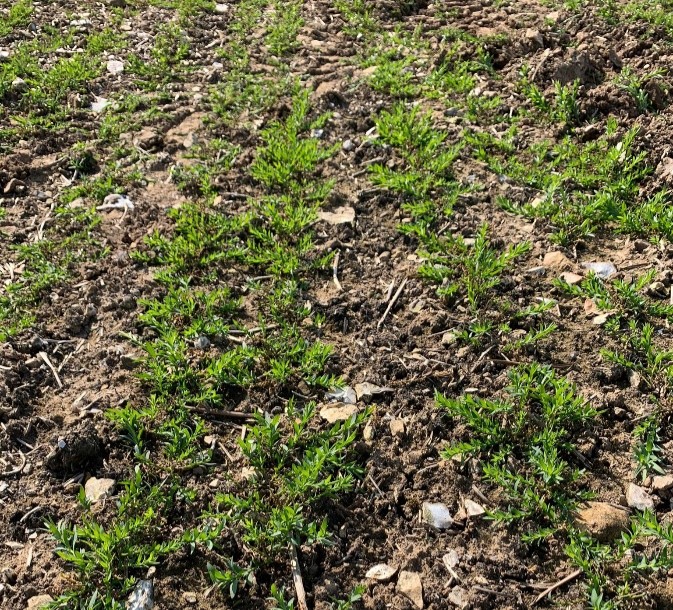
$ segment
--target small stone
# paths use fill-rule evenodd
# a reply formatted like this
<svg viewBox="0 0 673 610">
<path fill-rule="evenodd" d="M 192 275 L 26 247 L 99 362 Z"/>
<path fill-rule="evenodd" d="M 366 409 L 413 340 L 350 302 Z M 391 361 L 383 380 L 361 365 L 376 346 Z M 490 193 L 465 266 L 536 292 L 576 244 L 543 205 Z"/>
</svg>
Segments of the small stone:
<svg viewBox="0 0 673 610">
<path fill-rule="evenodd" d="M 355 145 L 352 140 L 348 139 L 342 143 L 342 149 L 347 152 L 351 152 L 355 149 Z"/>
<path fill-rule="evenodd" d="M 544 266 L 537 266 L 528 269 L 524 271 L 524 275 L 531 277 L 541 277 L 547 274 L 547 268 Z"/>
<path fill-rule="evenodd" d="M 592 319 L 592 324 L 597 325 L 604 325 L 613 314 L 612 312 L 606 312 L 608 313 L 601 314 L 597 316 Z"/>
<path fill-rule="evenodd" d="M 365 427 L 363 431 L 363 439 L 368 442 L 373 440 L 375 436 L 375 433 L 374 428 L 369 422 Z"/>
<path fill-rule="evenodd" d="M 388 581 L 394 577 L 397 572 L 398 568 L 382 563 L 383 564 L 378 564 L 369 569 L 365 575 L 366 578 L 372 579 L 383 582 Z"/>
<path fill-rule="evenodd" d="M 582 281 L 583 277 L 582 276 L 572 272 L 565 272 L 560 274 L 560 278 L 564 281 L 569 285 L 575 285 Z"/>
<path fill-rule="evenodd" d="M 390 429 L 392 435 L 396 437 L 403 436 L 405 433 L 405 425 L 402 419 L 395 418 L 391 420 L 389 425 Z"/>
<path fill-rule="evenodd" d="M 124 62 L 117 60 L 108 60 L 106 67 L 109 74 L 115 75 L 120 74 L 124 72 Z"/>
<path fill-rule="evenodd" d="M 28 603 L 27 610 L 39 610 L 45 607 L 50 603 L 54 601 L 50 595 L 46 594 L 41 594 L 29 598 Z"/>
<path fill-rule="evenodd" d="M 673 489 L 673 475 L 669 474 L 670 475 L 666 475 L 654 476 L 652 479 L 652 490 L 657 493 L 665 492 Z"/>
<path fill-rule="evenodd" d="M 660 281 L 656 281 L 648 286 L 647 293 L 651 296 L 657 298 L 663 299 L 668 298 L 669 295 L 665 285 Z"/>
<path fill-rule="evenodd" d="M 224 3 L 217 3 L 215 6 L 215 13 L 220 14 L 226 14 L 229 10 L 229 5 Z"/>
<path fill-rule="evenodd" d="M 393 388 L 378 386 L 369 382 L 362 382 L 364 383 L 355 384 L 354 388 L 357 400 L 363 400 L 383 394 L 394 392 Z"/>
<path fill-rule="evenodd" d="M 5 50 L 0 50 L 0 63 L 8 62 L 11 56 L 10 52 Z"/>
<path fill-rule="evenodd" d="M 329 423 L 334 423 L 340 421 L 345 421 L 358 414 L 358 408 L 356 405 L 341 403 L 334 403 L 332 404 L 328 404 L 323 406 L 320 411 L 320 416 Z"/>
<path fill-rule="evenodd" d="M 152 610 L 154 606 L 153 588 L 153 584 L 151 580 L 139 580 L 136 587 L 127 600 L 126 610 Z"/>
<path fill-rule="evenodd" d="M 12 178 L 5 186 L 3 190 L 3 194 L 8 195 L 6 194 L 11 194 L 25 190 L 25 184 L 21 181 L 16 178 Z"/>
<path fill-rule="evenodd" d="M 197 598 L 196 593 L 192 592 L 184 592 L 183 594 L 183 598 L 185 602 L 192 605 L 197 603 Z"/>
<path fill-rule="evenodd" d="M 449 593 L 448 598 L 451 603 L 455 606 L 461 609 L 466 609 L 469 605 L 469 594 L 467 590 L 459 586 L 455 586 Z"/>
<path fill-rule="evenodd" d="M 447 552 L 447 553 L 443 555 L 442 560 L 443 563 L 448 570 L 452 570 L 458 566 L 460 561 L 460 555 L 456 550 L 452 549 Z"/>
<path fill-rule="evenodd" d="M 210 340 L 206 336 L 202 335 L 195 340 L 194 345 L 196 349 L 205 350 L 209 348 L 211 344 Z"/>
<path fill-rule="evenodd" d="M 198 139 L 195 133 L 191 132 L 185 138 L 182 143 L 183 147 L 187 149 L 191 148 L 198 143 Z"/>
<path fill-rule="evenodd" d="M 464 499 L 463 505 L 465 512 L 468 518 L 475 518 L 483 516 L 486 512 L 483 506 L 474 501 L 470 499 Z"/>
<path fill-rule="evenodd" d="M 646 489 L 635 484 L 630 483 L 627 489 L 626 498 L 628 506 L 642 511 L 654 509 L 654 500 L 650 494 L 648 493 Z"/>
<path fill-rule="evenodd" d="M 552 251 L 545 254 L 543 261 L 543 266 L 558 269 L 569 269 L 573 267 L 573 263 L 560 251 Z"/>
<path fill-rule="evenodd" d="M 406 571 L 401 571 L 397 583 L 397 590 L 411 601 L 415 607 L 421 610 L 423 609 L 423 595 L 422 584 L 420 576 L 418 573 Z"/>
<path fill-rule="evenodd" d="M 109 104 L 108 99 L 101 97 L 96 96 L 91 104 L 91 110 L 96 113 L 101 113 Z"/>
<path fill-rule="evenodd" d="M 424 522 L 437 529 L 447 529 L 451 527 L 454 521 L 448 508 L 444 503 L 438 503 L 424 502 L 422 506 L 422 517 Z"/>
<path fill-rule="evenodd" d="M 29 87 L 26 81 L 20 78 L 21 77 L 16 77 L 11 84 L 11 88 L 13 92 L 18 93 L 22 93 L 28 90 Z"/>
<path fill-rule="evenodd" d="M 458 339 L 457 335 L 453 332 L 450 331 L 443 334 L 441 342 L 443 346 L 449 346 L 453 345 L 457 343 Z"/>
<path fill-rule="evenodd" d="M 613 263 L 609 262 L 589 262 L 581 264 L 581 266 L 589 271 L 593 272 L 596 276 L 602 279 L 608 279 L 613 275 L 617 273 L 617 268 Z"/>
<path fill-rule="evenodd" d="M 353 223 L 355 219 L 355 210 L 349 206 L 342 206 L 337 208 L 332 212 L 322 211 L 318 212 L 318 218 L 332 225 L 336 225 L 348 223 Z"/>
<path fill-rule="evenodd" d="M 311 131 L 311 137 L 316 139 L 320 139 L 322 138 L 324 134 L 324 130 L 322 129 L 314 129 L 312 130 Z"/>
<path fill-rule="evenodd" d="M 591 535 L 601 542 L 608 542 L 615 539 L 624 531 L 629 527 L 629 511 L 604 502 L 587 502 L 582 509 L 578 511 L 576 523 L 579 528 Z"/>
<path fill-rule="evenodd" d="M 116 483 L 115 479 L 104 478 L 100 479 L 92 477 L 86 481 L 85 488 L 85 497 L 92 503 L 96 503 L 110 496 L 114 491 Z"/>
<path fill-rule="evenodd" d="M 598 314 L 599 309 L 594 300 L 590 298 L 586 298 L 583 304 L 583 310 L 587 316 L 592 316 Z"/>
</svg>

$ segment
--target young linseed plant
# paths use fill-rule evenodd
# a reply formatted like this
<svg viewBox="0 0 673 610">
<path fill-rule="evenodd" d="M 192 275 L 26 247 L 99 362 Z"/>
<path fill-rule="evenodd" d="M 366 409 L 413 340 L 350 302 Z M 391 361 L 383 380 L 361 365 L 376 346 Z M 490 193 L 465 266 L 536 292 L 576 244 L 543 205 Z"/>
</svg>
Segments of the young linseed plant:
<svg viewBox="0 0 673 610">
<path fill-rule="evenodd" d="M 469 245 L 460 237 L 437 237 L 427 240 L 426 260 L 418 271 L 420 275 L 440 285 L 438 294 L 448 299 L 455 299 L 459 296 L 464 296 L 473 312 L 477 311 L 485 302 L 493 289 L 499 284 L 501 275 L 513 261 L 529 251 L 530 245 L 526 242 L 510 246 L 502 253 L 490 245 L 487 235 L 488 229 L 487 225 L 482 225 L 477 233 L 473 244 Z"/>
<path fill-rule="evenodd" d="M 448 459 L 455 456 L 478 459 L 485 480 L 501 489 L 505 499 L 502 507 L 489 513 L 493 519 L 525 529 L 523 540 L 539 542 L 552 536 L 569 521 L 578 504 L 591 496 L 580 486 L 584 473 L 577 461 L 576 447 L 581 438 L 589 434 L 598 414 L 567 380 L 546 366 L 532 364 L 515 368 L 509 375 L 510 383 L 501 399 L 494 400 L 468 395 L 455 399 L 436 394 L 437 404 L 461 425 L 463 441 L 456 442 L 443 449 L 443 456 Z"/>
<path fill-rule="evenodd" d="M 499 203 L 505 210 L 531 218 L 544 218 L 549 222 L 551 241 L 562 244 L 571 244 L 582 238 L 596 235 L 614 226 L 618 231 L 650 235 L 658 222 L 657 209 L 666 210 L 661 196 L 642 202 L 639 197 L 642 180 L 653 171 L 646 161 L 646 153 L 638 151 L 636 143 L 639 128 L 633 127 L 615 142 L 618 126 L 614 119 L 608 119 L 604 136 L 592 142 L 578 144 L 570 134 L 557 143 L 540 142 L 530 146 L 523 154 L 514 151 L 480 148 L 479 156 L 498 174 L 540 191 L 540 196 L 522 203 L 500 198 Z M 670 214 L 666 214 L 661 226 L 665 228 Z"/>
<path fill-rule="evenodd" d="M 212 566 L 209 574 L 215 586 L 226 590 L 232 598 L 244 583 L 244 577 L 272 562 L 280 561 L 296 553 L 299 547 L 330 543 L 327 519 L 323 517 L 331 501 L 351 491 L 363 471 L 354 459 L 353 446 L 359 428 L 369 415 L 366 411 L 326 429 L 316 428 L 315 403 L 310 403 L 300 409 L 291 398 L 283 414 L 274 415 L 256 415 L 255 423 L 240 446 L 250 466 L 251 474 L 238 482 L 232 481 L 229 492 L 218 495 L 209 520 L 219 523 L 229 539 L 227 546 L 237 548 L 236 556 L 226 559 L 224 571 Z"/>
<path fill-rule="evenodd" d="M 220 533 L 216 529 L 185 530 L 179 535 L 173 535 L 165 529 L 166 513 L 194 500 L 195 493 L 181 487 L 178 481 L 164 481 L 160 484 L 150 485 L 144 482 L 141 470 L 137 467 L 134 477 L 125 483 L 125 488 L 118 497 L 117 513 L 109 524 L 98 521 L 90 509 L 84 494 L 79 495 L 85 513 L 79 526 L 65 520 L 47 523 L 48 530 L 57 542 L 56 553 L 77 576 L 80 581 L 80 587 L 60 596 L 47 607 L 54 609 L 73 610 L 123 610 L 125 597 L 148 568 L 157 564 L 163 558 L 182 549 L 193 551 L 197 544 L 210 548 Z"/>
<path fill-rule="evenodd" d="M 396 104 L 391 111 L 383 111 L 376 119 L 378 142 L 389 145 L 404 162 L 403 169 L 394 169 L 382 164 L 373 164 L 370 169 L 372 183 L 386 188 L 400 197 L 402 209 L 412 216 L 412 221 L 399 226 L 402 232 L 416 237 L 422 242 L 431 236 L 439 220 L 449 215 L 460 193 L 464 190 L 454 178 L 452 172 L 453 164 L 460 154 L 461 145 L 449 145 L 446 141 L 446 133 L 434 128 L 430 116 L 421 112 L 417 107 L 409 108 L 402 104 Z"/>
</svg>

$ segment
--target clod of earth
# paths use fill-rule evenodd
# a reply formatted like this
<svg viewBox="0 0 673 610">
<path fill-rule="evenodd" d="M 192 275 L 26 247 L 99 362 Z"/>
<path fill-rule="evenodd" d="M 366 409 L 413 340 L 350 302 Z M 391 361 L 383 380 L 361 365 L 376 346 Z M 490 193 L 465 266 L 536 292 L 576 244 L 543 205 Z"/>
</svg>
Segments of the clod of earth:
<svg viewBox="0 0 673 610">
<path fill-rule="evenodd" d="M 359 410 L 357 406 L 352 404 L 338 403 L 324 405 L 320 410 L 320 416 L 329 423 L 333 423 L 347 420 L 357 414 Z"/>
<path fill-rule="evenodd" d="M 673 475 L 670 474 L 666 475 L 660 475 L 652 477 L 652 489 L 655 493 L 662 494 L 662 492 L 667 492 L 673 489 Z"/>
<path fill-rule="evenodd" d="M 543 266 L 559 270 L 567 270 L 571 269 L 575 266 L 572 262 L 566 255 L 559 251 L 553 251 L 545 254 L 543 261 Z"/>
<path fill-rule="evenodd" d="M 465 588 L 458 586 L 454 586 L 449 593 L 448 598 L 451 603 L 460 609 L 466 609 L 470 604 L 469 593 Z"/>
<path fill-rule="evenodd" d="M 192 592 L 184 592 L 183 595 L 183 599 L 184 599 L 186 603 L 194 605 L 198 602 L 198 599 L 196 593 Z"/>
<path fill-rule="evenodd" d="M 423 595 L 423 590 L 421 578 L 419 574 L 415 572 L 405 571 L 400 572 L 397 584 L 397 590 L 409 599 L 417 609 L 422 610 L 424 606 Z"/>
<path fill-rule="evenodd" d="M 55 600 L 49 595 L 45 594 L 35 596 L 31 597 L 28 600 L 27 610 L 42 610 Z"/>
<path fill-rule="evenodd" d="M 602 502 L 588 502 L 578 511 L 576 522 L 577 526 L 582 530 L 593 536 L 598 540 L 602 542 L 609 542 L 619 537 L 621 533 L 627 530 L 629 526 L 629 513 L 628 509 L 618 507 L 608 503 Z"/>
<path fill-rule="evenodd" d="M 322 211 L 318 212 L 318 218 L 332 225 L 336 225 L 349 223 L 353 223 L 355 220 L 355 210 L 349 206 L 342 206 L 330 211 Z"/>
<path fill-rule="evenodd" d="M 390 430 L 391 434 L 395 437 L 400 437 L 405 435 L 406 431 L 406 427 L 404 421 L 401 419 L 395 418 L 390 420 L 389 425 Z"/>
<path fill-rule="evenodd" d="M 559 275 L 561 280 L 572 286 L 578 284 L 583 280 L 583 276 L 577 274 L 572 272 L 564 272 Z"/>
</svg>

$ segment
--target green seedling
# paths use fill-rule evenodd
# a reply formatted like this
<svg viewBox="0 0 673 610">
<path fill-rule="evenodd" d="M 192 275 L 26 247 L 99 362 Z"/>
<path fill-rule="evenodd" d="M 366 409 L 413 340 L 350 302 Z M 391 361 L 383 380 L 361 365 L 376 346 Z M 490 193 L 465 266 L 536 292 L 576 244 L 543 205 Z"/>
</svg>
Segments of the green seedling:
<svg viewBox="0 0 673 610">
<path fill-rule="evenodd" d="M 604 138 L 578 146 L 569 135 L 556 145 L 544 142 L 530 147 L 526 159 L 510 155 L 505 161 L 483 149 L 480 153 L 497 173 L 538 189 L 543 193 L 533 201 L 518 203 L 503 199 L 499 200 L 500 205 L 509 211 L 531 218 L 547 218 L 552 229 L 550 237 L 556 243 L 567 244 L 615 226 L 620 230 L 632 232 L 637 227 L 644 232 L 648 232 L 644 225 L 648 222 L 650 231 L 656 220 L 652 215 L 656 206 L 663 207 L 661 196 L 642 204 L 633 203 L 638 196 L 641 182 L 652 170 L 645 162 L 645 153 L 636 153 L 635 142 L 638 132 L 637 128 L 630 129 L 615 145 L 610 142 L 617 128 L 616 122 L 610 118 Z"/>
<path fill-rule="evenodd" d="M 526 242 L 508 247 L 503 253 L 491 246 L 487 236 L 488 230 L 487 225 L 482 225 L 477 234 L 472 245 L 468 245 L 462 238 L 435 238 L 428 246 L 427 259 L 418 271 L 420 275 L 440 285 L 438 294 L 450 300 L 464 294 L 470 307 L 474 311 L 484 304 L 492 290 L 498 285 L 502 274 L 513 261 L 528 252 L 530 245 Z"/>
<path fill-rule="evenodd" d="M 57 542 L 56 553 L 81 579 L 81 587 L 62 595 L 49 605 L 50 608 L 78 608 L 90 610 L 123 610 L 125 597 L 132 589 L 144 570 L 155 565 L 164 557 L 181 549 L 199 545 L 211 546 L 219 531 L 186 531 L 178 537 L 170 537 L 162 525 L 162 514 L 170 507 L 188 498 L 190 494 L 175 484 L 149 485 L 144 483 L 139 468 L 133 478 L 123 484 L 125 488 L 119 496 L 117 513 L 110 524 L 100 523 L 91 512 L 83 494 L 79 494 L 85 512 L 81 525 L 72 525 L 66 520 L 46 522 L 48 530 Z"/>
<path fill-rule="evenodd" d="M 624 67 L 616 80 L 617 86 L 626 91 L 632 96 L 637 108 L 641 112 L 647 112 L 654 109 L 653 103 L 647 89 L 649 84 L 660 82 L 665 74 L 663 70 L 657 69 L 640 76 L 628 67 Z"/>
<path fill-rule="evenodd" d="M 634 430 L 635 441 L 634 454 L 636 465 L 636 469 L 635 476 L 643 481 L 649 476 L 653 474 L 664 474 L 663 463 L 663 449 L 660 444 L 660 429 L 657 417 L 653 416 L 640 423 Z"/>
<path fill-rule="evenodd" d="M 423 241 L 431 237 L 432 229 L 440 218 L 450 214 L 459 195 L 463 190 L 453 177 L 452 166 L 461 151 L 460 145 L 446 145 L 446 134 L 434 128 L 431 118 L 415 108 L 409 109 L 402 104 L 396 104 L 391 111 L 384 111 L 377 118 L 376 124 L 380 141 L 393 147 L 405 162 L 405 167 L 399 171 L 380 164 L 373 164 L 370 170 L 373 183 L 382 186 L 402 197 L 402 209 L 412 215 L 412 222 L 401 225 L 400 230 Z"/>
<path fill-rule="evenodd" d="M 557 376 L 550 368 L 534 364 L 514 369 L 510 374 L 510 384 L 501 400 L 484 399 L 469 395 L 456 399 L 436 394 L 437 405 L 465 426 L 464 441 L 454 443 L 443 450 L 444 458 L 476 456 L 480 459 L 484 479 L 502 489 L 508 504 L 491 512 L 491 518 L 510 524 L 519 523 L 527 530 L 524 539 L 535 543 L 549 537 L 568 520 L 578 504 L 589 496 L 580 486 L 584 471 L 577 466 L 574 451 L 577 441 L 597 417 L 597 413 L 565 378 Z"/>
</svg>

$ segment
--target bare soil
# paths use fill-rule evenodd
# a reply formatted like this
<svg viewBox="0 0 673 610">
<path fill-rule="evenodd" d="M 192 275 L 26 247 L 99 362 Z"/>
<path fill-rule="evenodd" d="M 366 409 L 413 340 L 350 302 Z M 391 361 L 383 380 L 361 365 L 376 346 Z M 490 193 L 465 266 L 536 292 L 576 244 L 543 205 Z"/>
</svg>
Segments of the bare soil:
<svg viewBox="0 0 673 610">
<path fill-rule="evenodd" d="M 335 348 L 329 369 L 352 384 L 366 381 L 394 389 L 376 399 L 370 439 L 358 445 L 366 477 L 329 517 L 336 544 L 301 554 L 310 607 L 327 608 L 328 600 L 365 581 L 364 609 L 410 609 L 412 603 L 390 583 L 367 582 L 364 573 L 381 562 L 421 574 L 426 609 L 455 608 L 448 595 L 458 585 L 464 589 L 469 609 L 527 609 L 543 587 L 574 571 L 559 548 L 536 553 L 519 541 L 517 532 L 484 520 L 466 520 L 447 532 L 432 531 L 418 519 L 423 501 L 443 501 L 456 513 L 465 497 L 490 507 L 498 505 L 498 491 L 482 486 L 477 472 L 438 455 L 445 442 L 462 436 L 438 413 L 433 394 L 497 396 L 506 384 L 509 365 L 486 350 L 442 344 L 442 334 L 465 324 L 472 317 L 464 306 L 449 307 L 419 275 L 415 244 L 397 230 L 404 215 L 394 197 L 371 187 L 365 168 L 376 158 L 396 164 L 391 151 L 364 144 L 373 116 L 392 102 L 368 87 L 354 58 L 358 47 L 343 31 L 345 24 L 331 2 L 306 2 L 300 48 L 290 66 L 319 109 L 334 112 L 323 134 L 328 143 L 354 142 L 355 151 L 340 150 L 329 162 L 324 174 L 337 182 L 330 206 L 351 205 L 357 214 L 354 224 L 317 224 L 317 248 L 338 250 L 340 291 L 329 276 L 309 288 L 305 298 L 326 317 L 322 339 Z M 0 456 L 9 471 L 25 462 L 18 474 L 0 474 L 0 606 L 9 610 L 26 608 L 29 597 L 44 593 L 55 596 L 71 587 L 73 578 L 54 554 L 53 541 L 43 528 L 44 520 L 64 518 L 76 511 L 78 486 L 90 476 L 124 479 L 132 467 L 117 431 L 105 418 L 105 409 L 143 399 L 145 390 L 133 373 L 134 348 L 122 334 L 138 332 L 139 299 L 160 294 L 151 270 L 129 258 L 151 231 L 171 232 L 166 212 L 186 199 L 170 181 L 168 169 L 184 157 L 183 137 L 224 138 L 241 145 L 244 152 L 218 185 L 222 192 L 254 192 L 246 173 L 258 137 L 249 127 L 202 121 L 210 112 L 206 93 L 213 77 L 214 50 L 225 43 L 227 15 L 204 13 L 193 19 L 189 32 L 195 69 L 186 83 L 177 83 L 160 119 L 149 126 L 154 136 L 142 179 L 128 190 L 137 207 L 130 212 L 104 211 L 97 235 L 110 253 L 99 261 L 82 264 L 40 304 L 35 327 L 0 345 Z M 558 82 L 581 81 L 581 111 L 588 133 L 602 133 L 608 117 L 616 117 L 621 132 L 636 124 L 640 129 L 639 143 L 654 168 L 669 153 L 672 131 L 666 92 L 659 92 L 657 113 L 639 114 L 631 97 L 611 83 L 621 64 L 669 69 L 672 56 L 670 44 L 629 25 L 609 26 L 590 10 L 580 15 L 532 2 L 494 3 L 480 1 L 407 4 L 402 17 L 395 2 L 376 0 L 376 16 L 387 25 L 418 28 L 431 40 L 437 28 L 446 25 L 445 9 L 452 9 L 451 25 L 477 35 L 505 34 L 509 39 L 491 50 L 496 72 L 478 87 L 499 94 L 508 106 L 522 103 L 515 86 L 523 63 L 536 70 L 535 81 L 544 92 Z M 625 486 L 632 480 L 631 430 L 648 407 L 645 394 L 617 367 L 606 365 L 597 352 L 610 342 L 575 303 L 561 296 L 551 283 L 557 269 L 540 276 L 526 273 L 558 246 L 550 243 L 548 226 L 509 215 L 494 203 L 500 195 L 523 201 L 533 197 L 524 188 L 504 181 L 467 155 L 455 164 L 459 178 L 477 180 L 482 188 L 458 204 L 448 231 L 469 236 L 485 221 L 504 245 L 529 240 L 533 249 L 504 276 L 498 290 L 526 305 L 540 298 L 558 299 L 557 333 L 527 358 L 561 369 L 602 412 L 600 430 L 588 430 L 581 449 L 588 464 L 589 484 L 600 500 L 624 505 Z M 69 179 L 62 160 L 71 146 L 97 132 L 100 118 L 84 108 L 66 130 L 36 134 L 29 141 L 9 142 L 0 161 L 0 194 L 13 177 L 25 183 L 25 192 L 0 196 L 7 215 L 1 222 L 0 263 L 12 259 L 9 246 L 31 242 Z M 229 601 L 216 591 L 207 596 L 206 557 L 175 556 L 156 569 L 156 609 L 228 607 Z M 672 247 L 636 244 L 629 237 L 597 236 L 564 253 L 576 264 L 587 261 L 612 260 L 623 275 L 655 267 L 662 277 L 670 277 Z M 70 14 L 88 13 L 92 29 L 105 24 L 107 4 L 60 0 L 35 3 L 34 28 L 67 26 Z M 130 50 L 141 54 L 171 11 L 149 7 L 128 15 Z M 210 480 L 241 466 L 223 456 L 208 473 L 186 473 L 185 482 L 201 491 L 204 500 L 213 495 Z M 135 86 L 130 76 L 105 74 L 89 84 L 91 94 L 107 98 Z M 288 577 L 280 570 L 245 592 L 236 607 L 265 608 L 264 584 Z M 582 579 L 561 587 L 554 604 L 566 608 L 584 608 Z M 520 133 L 520 146 L 565 135 L 531 121 Z M 211 433 L 236 457 L 239 428 L 213 422 Z M 405 277 L 407 284 L 386 320 L 378 327 L 391 281 L 397 287 Z M 438 110 L 436 124 L 457 140 L 465 123 Z M 452 580 L 441 559 L 451 548 L 459 553 L 459 583 Z M 258 404 L 271 411 L 280 399 L 260 391 L 237 405 Z M 0 43 L 6 49 L 34 34 L 21 28 Z M 644 193 L 670 178 L 655 174 L 644 182 Z M 661 497 L 656 511 L 666 519 L 671 509 L 670 499 Z M 282 106 L 260 119 L 258 127 L 286 111 Z M 665 458 L 673 458 L 667 429 L 663 431 Z M 403 420 L 404 432 L 392 434 L 391 421 Z M 196 604 L 186 604 L 185 592 L 196 592 Z M 99 163 L 112 151 L 96 150 Z M 60 440 L 69 450 L 55 452 Z"/>
</svg>

